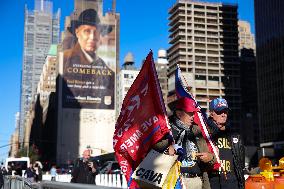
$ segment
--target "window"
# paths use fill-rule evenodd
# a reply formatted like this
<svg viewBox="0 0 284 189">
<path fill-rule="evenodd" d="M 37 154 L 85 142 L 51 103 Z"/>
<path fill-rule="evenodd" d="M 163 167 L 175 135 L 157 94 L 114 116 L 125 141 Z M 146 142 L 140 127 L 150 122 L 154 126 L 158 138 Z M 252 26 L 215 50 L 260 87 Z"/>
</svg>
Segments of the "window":
<svg viewBox="0 0 284 189">
<path fill-rule="evenodd" d="M 196 75 L 195 78 L 197 80 L 206 80 L 206 76 L 200 75 Z"/>
</svg>

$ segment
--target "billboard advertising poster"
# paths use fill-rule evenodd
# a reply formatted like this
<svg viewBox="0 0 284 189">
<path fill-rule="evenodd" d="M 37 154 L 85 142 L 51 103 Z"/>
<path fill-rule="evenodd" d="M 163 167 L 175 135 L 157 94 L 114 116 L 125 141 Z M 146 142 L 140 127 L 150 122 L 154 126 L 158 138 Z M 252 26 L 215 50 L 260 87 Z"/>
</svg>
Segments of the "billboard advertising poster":
<svg viewBox="0 0 284 189">
<path fill-rule="evenodd" d="M 68 28 L 69 36 L 69 47 L 65 45 L 63 63 L 62 108 L 76 108 L 99 109 L 114 109 L 115 100 L 114 102 L 116 59 L 115 17 L 113 20 L 110 14 L 103 17 L 94 9 L 84 9 L 76 19 L 72 19 Z"/>
</svg>

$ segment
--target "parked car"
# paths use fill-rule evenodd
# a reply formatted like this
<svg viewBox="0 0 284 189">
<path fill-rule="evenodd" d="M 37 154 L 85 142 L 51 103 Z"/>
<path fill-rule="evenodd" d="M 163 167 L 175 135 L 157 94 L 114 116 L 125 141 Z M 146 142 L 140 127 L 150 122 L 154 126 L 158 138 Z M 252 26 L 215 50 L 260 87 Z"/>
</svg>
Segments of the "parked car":
<svg viewBox="0 0 284 189">
<path fill-rule="evenodd" d="M 121 169 L 118 162 L 116 161 L 108 161 L 104 163 L 100 170 L 100 174 L 119 174 L 121 173 Z"/>
<path fill-rule="evenodd" d="M 59 167 L 57 167 L 57 174 L 71 174 L 71 173 L 73 169 L 73 164 L 68 164 L 70 165 L 66 164 L 63 164 Z"/>
</svg>

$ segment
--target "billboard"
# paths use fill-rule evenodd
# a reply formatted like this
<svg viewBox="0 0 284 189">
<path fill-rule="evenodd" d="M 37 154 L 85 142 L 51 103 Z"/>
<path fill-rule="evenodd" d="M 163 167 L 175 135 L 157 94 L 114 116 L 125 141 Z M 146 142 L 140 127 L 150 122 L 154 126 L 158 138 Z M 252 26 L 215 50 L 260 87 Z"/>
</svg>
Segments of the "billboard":
<svg viewBox="0 0 284 189">
<path fill-rule="evenodd" d="M 113 110 L 115 103 L 115 96 L 114 92 L 115 88 L 116 53 L 115 31 L 116 31 L 114 19 L 102 17 L 95 9 L 90 8 L 82 11 L 77 18 L 70 21 L 70 26 L 67 28 L 70 35 L 65 37 L 64 41 L 63 62 L 63 73 L 62 96 L 62 108 L 89 109 L 106 109 Z"/>
</svg>

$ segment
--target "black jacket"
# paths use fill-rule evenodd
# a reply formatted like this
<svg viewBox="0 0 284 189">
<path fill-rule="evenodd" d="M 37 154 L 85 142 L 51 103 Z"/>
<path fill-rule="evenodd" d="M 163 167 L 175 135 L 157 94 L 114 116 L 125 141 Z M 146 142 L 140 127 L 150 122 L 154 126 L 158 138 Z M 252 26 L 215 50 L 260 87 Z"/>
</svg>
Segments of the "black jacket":
<svg viewBox="0 0 284 189">
<path fill-rule="evenodd" d="M 3 175 L 1 169 L 0 172 L 0 187 L 1 189 L 4 184 L 4 180 Z"/>
<path fill-rule="evenodd" d="M 226 125 L 226 133 L 230 141 L 233 158 L 234 168 L 234 172 L 238 180 L 239 189 L 240 188 L 244 188 L 245 184 L 244 174 L 245 162 L 245 151 L 243 142 L 241 136 L 237 133 L 235 133 L 231 132 L 231 127 L 229 123 L 227 124 Z M 216 124 L 215 124 L 211 118 L 210 117 L 207 121 L 213 140 L 217 138 L 220 131 Z"/>
<path fill-rule="evenodd" d="M 95 181 L 97 172 L 93 173 L 91 170 L 91 169 L 87 164 L 86 162 L 83 162 L 80 158 L 76 163 L 74 168 L 71 174 L 72 176 L 71 182 L 74 183 L 79 183 L 92 184 L 96 184 L 96 182 Z M 94 164 L 94 165 L 96 169 L 95 162 Z"/>
</svg>

